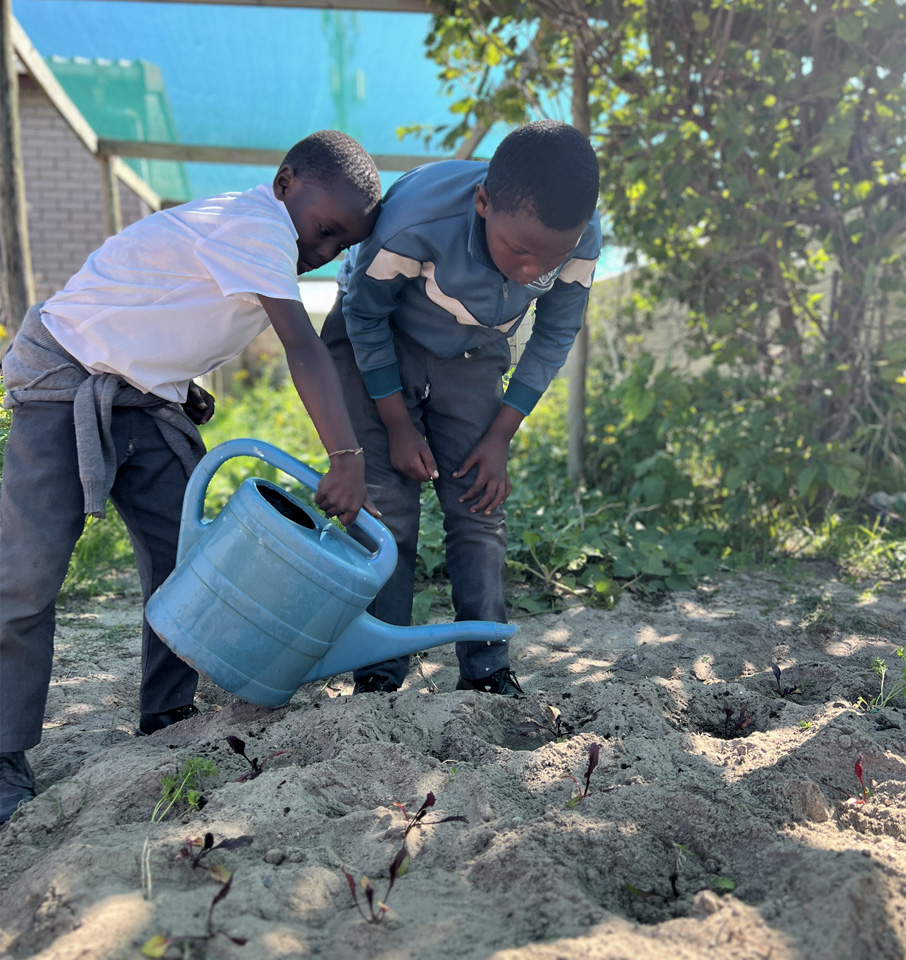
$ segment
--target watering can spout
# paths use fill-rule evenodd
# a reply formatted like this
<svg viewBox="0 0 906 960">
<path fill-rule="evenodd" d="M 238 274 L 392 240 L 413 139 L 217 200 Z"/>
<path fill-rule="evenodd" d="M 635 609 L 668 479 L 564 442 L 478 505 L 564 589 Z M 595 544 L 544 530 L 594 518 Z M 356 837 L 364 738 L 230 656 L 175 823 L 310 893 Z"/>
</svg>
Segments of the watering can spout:
<svg viewBox="0 0 906 960">
<path fill-rule="evenodd" d="M 366 613 L 362 613 L 346 628 L 323 658 L 314 665 L 303 681 L 307 683 L 359 668 L 367 664 L 411 654 L 440 645 L 456 642 L 478 642 L 487 643 L 507 641 L 519 628 L 515 625 L 486 621 L 461 621 L 450 623 L 408 627 L 395 626 L 381 621 Z"/>
</svg>

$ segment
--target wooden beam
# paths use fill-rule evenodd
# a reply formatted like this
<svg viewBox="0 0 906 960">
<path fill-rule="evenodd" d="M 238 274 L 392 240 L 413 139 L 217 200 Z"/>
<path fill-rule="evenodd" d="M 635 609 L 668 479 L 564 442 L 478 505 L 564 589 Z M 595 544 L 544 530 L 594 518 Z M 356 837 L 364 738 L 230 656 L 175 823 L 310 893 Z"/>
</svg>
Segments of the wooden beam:
<svg viewBox="0 0 906 960">
<path fill-rule="evenodd" d="M 110 157 L 113 175 L 125 186 L 145 202 L 152 211 L 160 210 L 162 203 L 162 199 L 145 180 L 123 161 L 118 157 Z"/>
<path fill-rule="evenodd" d="M 15 19 L 12 19 L 12 38 L 15 50 L 27 71 L 41 88 L 69 126 L 92 154 L 97 154 L 97 135 L 93 129 L 66 93 L 40 54 L 33 46 L 28 36 Z"/>
<path fill-rule="evenodd" d="M 98 138 L 98 153 L 114 156 L 192 162 L 256 165 L 277 167 L 286 155 L 287 149 L 227 147 Z M 391 171 L 405 171 L 425 163 L 434 162 L 451 158 L 446 156 L 373 154 L 372 157 L 380 170 Z"/>
<path fill-rule="evenodd" d="M 98 158 L 101 173 L 104 213 L 105 217 L 105 232 L 108 237 L 119 233 L 122 228 L 122 218 L 119 194 L 115 176 L 113 161 L 117 159 L 101 154 Z"/>
<path fill-rule="evenodd" d="M 27 310 L 34 303 L 34 285 L 28 233 L 27 212 L 20 137 L 18 81 L 13 40 L 13 27 L 15 23 L 11 11 L 11 0 L 0 0 L 0 234 L 2 246 L 2 265 L 4 321 L 9 337 L 17 331 Z"/>
<path fill-rule="evenodd" d="M 569 386 L 567 415 L 568 433 L 567 468 L 569 480 L 574 490 L 580 489 L 585 484 L 587 429 L 586 406 L 586 388 L 590 338 L 587 317 L 587 301 L 582 323 L 568 357 Z M 573 66 L 571 108 L 573 125 L 589 138 L 591 125 L 589 99 L 591 81 L 581 40 L 577 37 L 574 42 L 575 57 Z"/>
</svg>

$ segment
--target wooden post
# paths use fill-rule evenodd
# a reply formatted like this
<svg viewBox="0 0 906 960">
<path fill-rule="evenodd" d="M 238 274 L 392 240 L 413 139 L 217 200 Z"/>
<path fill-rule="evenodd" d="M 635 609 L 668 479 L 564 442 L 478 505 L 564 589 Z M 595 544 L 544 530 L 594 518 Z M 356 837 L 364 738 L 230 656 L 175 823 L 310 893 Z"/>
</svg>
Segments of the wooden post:
<svg viewBox="0 0 906 960">
<path fill-rule="evenodd" d="M 587 427 L 585 413 L 586 386 L 589 342 L 589 331 L 584 317 L 583 322 L 569 355 L 568 362 L 569 385 L 568 408 L 568 443 L 567 456 L 568 478 L 573 489 L 578 489 L 584 481 L 585 472 Z M 584 45 L 575 37 L 573 47 L 572 124 L 586 136 L 590 136 L 590 117 L 588 100 L 589 90 L 589 80 L 584 55 Z"/>
<path fill-rule="evenodd" d="M 19 123 L 19 94 L 12 35 L 12 23 L 11 0 L 0 0 L 0 123 L 0 239 L 2 258 L 3 323 L 10 337 L 17 331 L 27 310 L 34 303 L 34 284 L 28 235 L 27 211 Z"/>
<path fill-rule="evenodd" d="M 101 174 L 106 236 L 112 236 L 120 232 L 122 228 L 122 218 L 118 186 L 114 170 L 114 158 L 106 154 L 99 154 L 98 158 Z"/>
</svg>

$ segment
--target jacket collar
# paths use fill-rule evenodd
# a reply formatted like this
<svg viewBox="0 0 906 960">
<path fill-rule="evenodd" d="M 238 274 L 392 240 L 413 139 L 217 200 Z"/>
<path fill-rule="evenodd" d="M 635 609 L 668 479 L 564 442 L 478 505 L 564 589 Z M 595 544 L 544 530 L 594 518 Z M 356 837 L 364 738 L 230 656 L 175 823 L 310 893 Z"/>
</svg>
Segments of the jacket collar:
<svg viewBox="0 0 906 960">
<path fill-rule="evenodd" d="M 477 214 L 473 199 L 470 199 L 468 253 L 476 260 L 483 265 L 497 272 L 497 268 L 490 255 L 487 245 L 484 219 Z"/>
</svg>

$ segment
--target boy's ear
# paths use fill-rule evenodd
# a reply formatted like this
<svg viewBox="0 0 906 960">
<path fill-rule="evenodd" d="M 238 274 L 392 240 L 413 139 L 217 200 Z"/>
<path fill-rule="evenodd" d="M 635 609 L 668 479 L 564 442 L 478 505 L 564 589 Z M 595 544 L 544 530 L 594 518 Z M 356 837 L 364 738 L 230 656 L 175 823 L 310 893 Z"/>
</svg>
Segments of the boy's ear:
<svg viewBox="0 0 906 960">
<path fill-rule="evenodd" d="M 273 182 L 273 189 L 275 197 L 280 200 L 284 200 L 288 189 L 295 177 L 295 175 L 292 170 L 288 165 L 282 165 L 278 171 Z"/>
<path fill-rule="evenodd" d="M 477 184 L 475 190 L 475 196 L 474 201 L 477 214 L 482 218 L 486 218 L 491 209 L 491 202 L 488 192 L 483 184 Z"/>
</svg>

